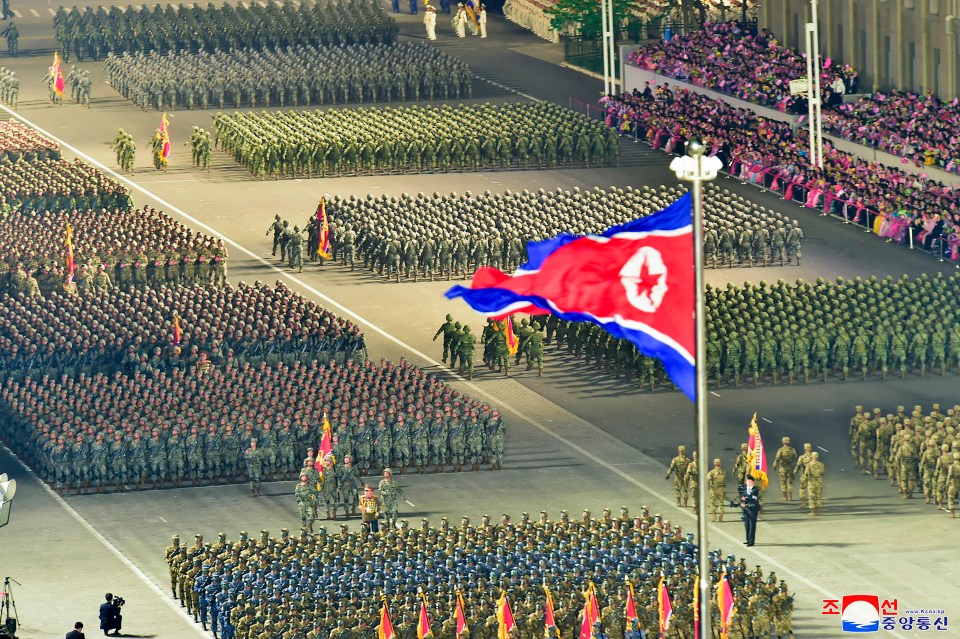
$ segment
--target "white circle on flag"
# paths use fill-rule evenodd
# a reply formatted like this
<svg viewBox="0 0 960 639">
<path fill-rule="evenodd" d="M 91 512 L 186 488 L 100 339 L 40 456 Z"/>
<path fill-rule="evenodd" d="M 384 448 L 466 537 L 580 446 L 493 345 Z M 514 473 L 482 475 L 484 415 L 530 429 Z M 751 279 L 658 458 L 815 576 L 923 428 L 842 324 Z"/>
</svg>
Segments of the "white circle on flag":
<svg viewBox="0 0 960 639">
<path fill-rule="evenodd" d="M 624 264 L 619 273 L 621 282 L 625 290 L 627 298 L 631 305 L 641 311 L 648 313 L 655 312 L 659 307 L 668 289 L 666 282 L 668 273 L 660 252 L 649 246 L 643 246 Z"/>
</svg>

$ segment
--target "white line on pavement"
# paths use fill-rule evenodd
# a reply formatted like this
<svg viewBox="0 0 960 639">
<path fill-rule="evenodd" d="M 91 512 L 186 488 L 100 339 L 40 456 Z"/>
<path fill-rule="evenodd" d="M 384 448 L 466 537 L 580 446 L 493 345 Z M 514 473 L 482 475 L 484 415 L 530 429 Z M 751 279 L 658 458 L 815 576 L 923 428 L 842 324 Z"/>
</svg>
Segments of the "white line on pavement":
<svg viewBox="0 0 960 639">
<path fill-rule="evenodd" d="M 168 523 L 166 519 L 161 516 L 159 516 L 159 519 L 165 523 Z"/>
<path fill-rule="evenodd" d="M 39 12 L 35 9 L 30 8 L 29 10 L 32 16 L 36 18 L 39 18 L 40 16 Z"/>
<path fill-rule="evenodd" d="M 721 397 L 721 395 L 713 391 L 710 391 L 710 394 L 715 396 L 717 397 Z"/>
<path fill-rule="evenodd" d="M 405 503 L 407 503 L 410 507 L 415 508 L 417 506 L 408 500 L 404 499 Z"/>
<path fill-rule="evenodd" d="M 50 15 L 54 17 L 56 16 L 56 11 L 53 9 L 49 7 L 48 6 L 47 10 Z"/>
<path fill-rule="evenodd" d="M 818 445 L 817 448 L 823 451 L 823 452 L 830 452 L 826 449 Z"/>
<path fill-rule="evenodd" d="M 17 9 L 13 9 L 14 16 L 18 18 L 23 18 L 23 14 L 18 10 Z"/>
<path fill-rule="evenodd" d="M 770 420 L 764 417 L 761 418 L 761 419 L 766 422 L 771 424 L 774 423 Z"/>
<path fill-rule="evenodd" d="M 353 318 L 388 340 L 439 369 L 443 368 L 440 362 L 414 348 L 296 276 L 279 267 L 205 223 L 199 220 L 110 168 L 4 105 L 0 104 L 0 109 L 51 139 L 122 183 L 152 199 L 197 227 L 217 237 L 280 276 L 292 282 L 332 307 Z M 556 441 L 572 449 L 598 466 L 602 467 L 669 506 L 674 507 L 673 500 L 634 477 L 608 463 L 604 459 L 555 432 L 537 420 L 452 371 L 447 371 L 450 375 L 469 387 L 478 395 L 482 395 Z M 787 574 L 826 597 L 837 598 L 835 594 L 808 578 L 792 570 L 764 552 L 752 548 L 748 551 L 761 558 L 780 572 Z M 742 543 L 737 537 L 714 525 L 711 529 L 713 535 L 722 537 L 737 547 Z M 681 508 L 680 513 L 687 517 L 695 520 L 697 516 Z M 85 526 L 93 530 L 92 526 L 76 514 Z M 890 631 L 892 635 L 905 639 L 903 635 Z M 109 543 L 96 533 L 110 548 Z"/>
<path fill-rule="evenodd" d="M 166 595 L 163 589 L 134 564 L 71 506 L 44 482 L 11 450 L 7 446 L 0 444 L 3 449 L 30 475 L 38 482 L 46 493 L 52 498 L 74 519 L 137 577 L 174 610 L 197 634 L 205 639 L 209 639 L 208 634 L 200 628 L 178 603 Z"/>
<path fill-rule="evenodd" d="M 830 408 L 825 408 L 827 409 L 822 409 L 823 412 L 831 412 L 835 410 L 836 409 Z"/>
</svg>

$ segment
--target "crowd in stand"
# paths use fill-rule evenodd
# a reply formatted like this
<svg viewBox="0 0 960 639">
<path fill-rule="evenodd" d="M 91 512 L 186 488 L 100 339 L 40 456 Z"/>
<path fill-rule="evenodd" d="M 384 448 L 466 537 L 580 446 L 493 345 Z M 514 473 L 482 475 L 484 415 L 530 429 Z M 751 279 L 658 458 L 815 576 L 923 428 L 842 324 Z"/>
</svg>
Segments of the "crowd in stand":
<svg viewBox="0 0 960 639">
<path fill-rule="evenodd" d="M 794 50 L 780 44 L 771 32 L 765 29 L 755 36 L 745 32 L 736 22 L 706 24 L 702 30 L 645 46 L 629 54 L 628 61 L 638 66 L 664 75 L 729 94 L 737 98 L 786 111 L 796 104 L 790 93 L 789 81 L 807 76 L 806 59 Z M 821 86 L 828 94 L 823 99 L 829 103 L 829 94 L 856 93 L 859 88 L 858 72 L 849 66 L 835 65 L 829 59 L 822 61 Z"/>
<path fill-rule="evenodd" d="M 308 639 L 374 636 L 381 621 L 381 607 L 385 605 L 397 637 L 408 637 L 416 634 L 420 603 L 424 603 L 432 635 L 440 639 L 458 639 L 456 619 L 459 595 L 470 638 L 496 639 L 501 620 L 497 616 L 498 598 L 507 595 L 515 625 L 507 636 L 526 639 L 548 636 L 569 639 L 579 636 L 584 614 L 584 594 L 594 598 L 596 622 L 590 635 L 625 639 L 659 636 L 658 587 L 662 579 L 672 606 L 671 635 L 693 637 L 696 546 L 691 535 L 643 507 L 641 515 L 632 518 L 624 507 L 615 518 L 608 509 L 596 519 L 588 510 L 572 521 L 565 512 L 554 522 L 543 512 L 533 521 L 525 512 L 515 524 L 506 513 L 499 524 L 491 524 L 488 515 L 474 525 L 467 516 L 455 527 L 444 518 L 437 528 L 424 518 L 415 529 L 402 520 L 399 527 L 374 535 L 350 532 L 291 535 L 285 528 L 278 539 L 261 530 L 258 540 L 241 531 L 239 541 L 229 542 L 223 532 L 216 543 L 205 543 L 199 534 L 193 545 L 181 545 L 176 535 L 164 554 L 170 570 L 172 592 L 203 627 L 226 639 L 263 636 Z M 786 583 L 758 567 L 750 571 L 742 560 L 713 551 L 710 557 L 710 580 L 715 586 L 725 573 L 737 610 L 727 623 L 730 637 L 792 636 L 793 598 Z M 555 616 L 551 628 L 545 620 L 548 595 Z M 628 617 L 627 596 L 633 596 L 636 617 Z M 719 608 L 713 603 L 713 628 L 719 628 Z"/>
<path fill-rule="evenodd" d="M 709 151 L 722 159 L 730 172 L 743 180 L 780 192 L 785 197 L 824 214 L 842 215 L 847 221 L 867 226 L 883 237 L 906 245 L 910 240 L 910 227 L 914 227 L 913 241 L 927 248 L 934 248 L 954 260 L 960 260 L 960 192 L 926 176 L 918 176 L 875 162 L 868 162 L 834 148 L 828 143 L 824 145 L 824 170 L 809 167 L 807 135 L 804 129 L 794 131 L 789 124 L 766 119 L 746 109 L 740 109 L 681 88 L 659 86 L 655 90 L 605 97 L 602 101 L 607 123 L 624 133 L 633 135 L 669 152 L 681 149 L 684 141 L 693 135 L 699 135 L 707 144 Z"/>
<path fill-rule="evenodd" d="M 119 285 L 152 286 L 162 283 L 193 282 L 223 284 L 227 273 L 227 252 L 220 240 L 192 232 L 165 213 L 145 206 L 141 209 L 53 210 L 27 214 L 11 214 L 0 218 L 0 246 L 4 247 L 0 262 L 0 293 L 11 290 L 11 279 L 19 266 L 36 277 L 43 295 L 60 290 L 67 277 L 65 237 L 67 225 L 71 226 L 75 266 L 74 280 L 81 289 L 91 282 L 102 264 L 111 282 Z"/>
<path fill-rule="evenodd" d="M 408 279 L 461 276 L 466 277 L 481 266 L 489 265 L 509 272 L 527 260 L 526 243 L 550 238 L 562 232 L 578 234 L 598 233 L 610 227 L 663 209 L 682 194 L 678 188 L 628 187 L 624 189 L 563 190 L 514 192 L 453 195 L 404 194 L 397 198 L 368 196 L 364 199 L 334 197 L 327 207 L 334 226 L 331 241 L 335 257 L 352 266 L 362 260 L 364 267 L 385 276 Z M 706 199 L 704 249 L 708 267 L 783 264 L 799 254 L 802 235 L 794 221 L 719 189 L 710 189 Z"/>
<path fill-rule="evenodd" d="M 79 62 L 89 59 L 102 60 L 110 53 L 117 54 L 157 51 L 162 54 L 186 52 L 191 53 L 237 50 L 247 48 L 260 49 L 301 45 L 323 46 L 395 42 L 398 26 L 379 3 L 372 0 L 341 0 L 292 2 L 287 0 L 283 4 L 273 3 L 228 4 L 143 6 L 138 10 L 116 6 L 65 10 L 61 5 L 53 19 L 55 35 L 66 62 L 73 57 Z"/>
<path fill-rule="evenodd" d="M 77 160 L 72 162 L 62 159 L 33 160 L 0 165 L 0 209 L 27 212 L 51 210 L 68 210 L 129 208 L 132 204 L 128 189 L 91 166 Z"/>
<path fill-rule="evenodd" d="M 410 99 L 459 99 L 471 96 L 470 69 L 464 62 L 443 53 L 437 48 L 415 43 L 394 43 L 320 47 L 309 45 L 258 50 L 254 49 L 161 55 L 156 52 L 108 56 L 104 66 L 111 86 L 143 108 L 206 108 L 210 105 L 223 109 L 225 105 L 259 107 L 376 102 Z"/>
<path fill-rule="evenodd" d="M 498 105 L 488 104 L 472 105 L 352 109 L 216 114 L 213 127 L 215 143 L 258 177 L 272 177 L 334 173 L 402 173 L 428 171 L 597 166 L 617 164 L 619 155 L 618 139 L 601 124 L 562 106 L 545 103 L 510 103 Z"/>
</svg>

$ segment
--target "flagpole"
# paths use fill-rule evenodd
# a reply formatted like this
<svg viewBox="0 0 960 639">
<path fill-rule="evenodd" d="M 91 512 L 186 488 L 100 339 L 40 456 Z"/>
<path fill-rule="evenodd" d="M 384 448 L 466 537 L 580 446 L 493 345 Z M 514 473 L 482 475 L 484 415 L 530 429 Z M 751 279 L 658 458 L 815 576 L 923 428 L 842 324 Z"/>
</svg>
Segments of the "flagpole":
<svg viewBox="0 0 960 639">
<path fill-rule="evenodd" d="M 700 591 L 699 601 L 700 617 L 699 639 L 712 639 L 711 626 L 710 569 L 708 535 L 708 523 L 706 519 L 708 493 L 706 477 L 709 470 L 706 367 L 706 328 L 704 308 L 703 251 L 703 182 L 714 180 L 723 163 L 714 156 L 704 157 L 705 147 L 699 138 L 691 137 L 686 144 L 687 155 L 675 158 L 669 168 L 675 172 L 679 180 L 691 182 L 693 209 L 693 230 L 695 278 L 696 360 L 696 408 L 698 468 L 698 565 L 701 578 L 698 584 Z"/>
</svg>

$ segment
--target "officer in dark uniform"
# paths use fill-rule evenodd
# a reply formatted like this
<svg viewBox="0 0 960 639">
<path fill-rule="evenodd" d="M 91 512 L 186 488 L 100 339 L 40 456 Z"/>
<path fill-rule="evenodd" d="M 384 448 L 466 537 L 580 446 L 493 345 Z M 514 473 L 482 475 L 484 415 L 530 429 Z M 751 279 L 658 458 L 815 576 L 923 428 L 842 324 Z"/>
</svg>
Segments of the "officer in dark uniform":
<svg viewBox="0 0 960 639">
<path fill-rule="evenodd" d="M 745 480 L 745 484 L 739 486 L 741 501 L 742 518 L 745 526 L 746 539 L 745 544 L 748 546 L 753 546 L 755 542 L 755 538 L 757 521 L 760 508 L 760 490 L 754 484 L 753 478 L 748 475 Z"/>
</svg>

